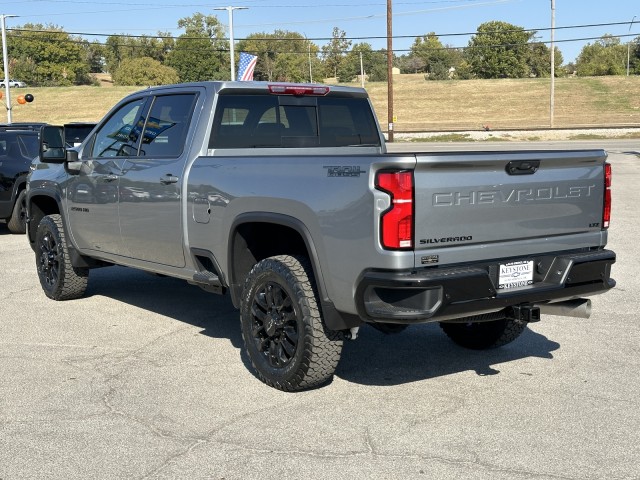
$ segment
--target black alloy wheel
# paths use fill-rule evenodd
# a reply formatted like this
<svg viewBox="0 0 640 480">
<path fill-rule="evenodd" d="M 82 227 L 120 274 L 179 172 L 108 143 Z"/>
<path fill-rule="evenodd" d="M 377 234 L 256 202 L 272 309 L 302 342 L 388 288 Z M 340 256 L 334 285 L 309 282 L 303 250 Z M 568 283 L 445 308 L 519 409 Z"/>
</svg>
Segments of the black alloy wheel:
<svg viewBox="0 0 640 480">
<path fill-rule="evenodd" d="M 89 268 L 74 267 L 71 262 L 61 216 L 57 214 L 52 214 L 44 217 L 38 225 L 36 236 L 36 245 L 35 249 L 37 273 L 43 290 L 48 297 L 57 300 L 68 300 L 81 297 L 85 292 L 88 282 Z"/>
<path fill-rule="evenodd" d="M 252 321 L 252 327 L 251 332 L 255 346 L 264 356 L 269 365 L 274 368 L 281 368 L 290 363 L 295 354 L 298 344 L 299 335 L 296 314 L 292 300 L 282 286 L 274 282 L 265 282 L 255 292 L 251 309 Z"/>
<path fill-rule="evenodd" d="M 284 391 L 295 391 L 317 387 L 331 379 L 339 362 L 344 337 L 343 333 L 327 329 L 321 313 L 312 269 L 307 258 L 284 255 L 265 258 L 256 264 L 246 278 L 241 300 L 241 326 L 246 353 L 258 378 L 268 385 Z"/>
</svg>

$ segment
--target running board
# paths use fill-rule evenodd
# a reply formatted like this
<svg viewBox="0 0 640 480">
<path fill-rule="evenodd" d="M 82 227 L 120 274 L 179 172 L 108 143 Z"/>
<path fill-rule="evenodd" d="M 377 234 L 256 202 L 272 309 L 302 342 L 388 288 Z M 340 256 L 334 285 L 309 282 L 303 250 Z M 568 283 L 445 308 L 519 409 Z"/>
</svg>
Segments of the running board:
<svg viewBox="0 0 640 480">
<path fill-rule="evenodd" d="M 204 271 L 201 272 L 197 272 L 193 275 L 193 279 L 192 283 L 198 286 L 206 291 L 219 294 L 225 294 L 225 289 L 222 285 L 218 276 L 212 272 Z"/>
</svg>

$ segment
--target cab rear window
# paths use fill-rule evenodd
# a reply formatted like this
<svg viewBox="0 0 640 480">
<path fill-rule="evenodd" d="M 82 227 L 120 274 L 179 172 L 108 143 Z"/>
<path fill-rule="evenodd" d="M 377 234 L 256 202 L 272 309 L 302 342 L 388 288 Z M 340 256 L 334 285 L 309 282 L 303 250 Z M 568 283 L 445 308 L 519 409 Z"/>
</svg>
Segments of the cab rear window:
<svg viewBox="0 0 640 480">
<path fill-rule="evenodd" d="M 209 144 L 209 148 L 294 148 L 317 147 L 362 146 L 380 145 L 377 126 L 369 103 L 366 99 L 360 98 L 328 97 L 302 97 L 267 95 L 221 95 L 218 99 L 217 108 Z"/>
</svg>

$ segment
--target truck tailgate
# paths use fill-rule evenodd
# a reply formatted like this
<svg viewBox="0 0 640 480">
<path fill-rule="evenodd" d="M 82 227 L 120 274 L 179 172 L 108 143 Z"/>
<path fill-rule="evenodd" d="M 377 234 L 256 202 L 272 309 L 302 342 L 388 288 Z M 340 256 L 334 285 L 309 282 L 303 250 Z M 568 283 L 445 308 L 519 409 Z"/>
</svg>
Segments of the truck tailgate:
<svg viewBox="0 0 640 480">
<path fill-rule="evenodd" d="M 480 250 L 485 250 L 483 257 L 492 258 L 533 254 L 550 248 L 560 250 L 605 243 L 606 232 L 602 230 L 602 219 L 604 188 L 604 164 L 607 154 L 602 150 L 584 150 L 580 151 L 545 151 L 418 154 L 414 177 L 415 191 L 415 245 L 417 265 L 464 262 L 466 256 L 463 251 L 473 249 L 476 261 Z M 440 258 L 445 251 L 447 259 Z"/>
</svg>

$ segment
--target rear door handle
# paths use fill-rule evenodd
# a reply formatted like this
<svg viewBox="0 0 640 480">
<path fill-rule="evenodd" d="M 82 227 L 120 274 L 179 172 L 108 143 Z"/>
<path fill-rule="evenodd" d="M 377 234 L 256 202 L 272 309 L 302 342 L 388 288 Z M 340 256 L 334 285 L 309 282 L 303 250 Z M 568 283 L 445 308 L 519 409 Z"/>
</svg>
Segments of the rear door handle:
<svg viewBox="0 0 640 480">
<path fill-rule="evenodd" d="M 111 182 L 112 182 L 118 179 L 118 175 L 112 174 L 107 174 L 109 175 L 104 175 L 101 177 L 103 181 L 108 183 Z"/>
<path fill-rule="evenodd" d="M 160 183 L 164 185 L 166 185 L 173 184 L 178 182 L 179 178 L 170 174 L 166 174 L 166 175 L 160 178 Z"/>
</svg>

